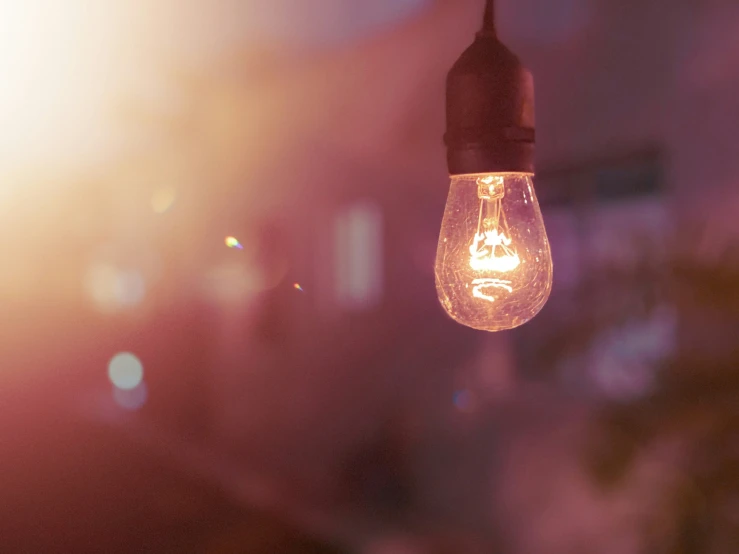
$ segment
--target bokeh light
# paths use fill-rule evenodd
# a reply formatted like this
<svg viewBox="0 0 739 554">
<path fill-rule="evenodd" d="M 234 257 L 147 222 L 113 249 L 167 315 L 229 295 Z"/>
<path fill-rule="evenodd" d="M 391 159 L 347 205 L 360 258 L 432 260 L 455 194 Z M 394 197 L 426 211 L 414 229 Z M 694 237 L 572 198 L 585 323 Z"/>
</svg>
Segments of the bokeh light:
<svg viewBox="0 0 739 554">
<path fill-rule="evenodd" d="M 177 196 L 177 192 L 175 188 L 171 186 L 164 186 L 156 189 L 153 193 L 151 199 L 151 206 L 154 212 L 158 214 L 163 214 L 169 210 L 175 203 Z"/>
<path fill-rule="evenodd" d="M 240 304 L 264 290 L 262 274 L 257 269 L 244 263 L 231 263 L 223 264 L 209 270 L 204 277 L 204 291 L 209 300 L 225 304 Z"/>
<path fill-rule="evenodd" d="M 136 306 L 143 301 L 146 291 L 146 284 L 142 274 L 135 270 L 125 270 L 108 264 L 95 264 L 88 271 L 85 284 L 87 291 L 98 309 L 103 312 L 109 313 Z"/>
<path fill-rule="evenodd" d="M 113 392 L 113 398 L 117 405 L 126 410 L 135 411 L 141 409 L 145 404 L 148 398 L 148 388 L 145 382 L 141 381 L 137 386 L 131 389 L 125 389 L 114 387 Z"/>
<path fill-rule="evenodd" d="M 453 400 L 454 404 L 458 410 L 468 413 L 474 411 L 476 404 L 476 400 L 474 395 L 469 389 L 463 389 L 465 390 L 460 390 L 454 393 Z"/>
<path fill-rule="evenodd" d="M 137 356 L 129 352 L 122 352 L 114 356 L 109 363 L 108 368 L 108 376 L 113 385 L 118 389 L 130 391 L 138 387 L 143 382 L 143 365 Z"/>
</svg>

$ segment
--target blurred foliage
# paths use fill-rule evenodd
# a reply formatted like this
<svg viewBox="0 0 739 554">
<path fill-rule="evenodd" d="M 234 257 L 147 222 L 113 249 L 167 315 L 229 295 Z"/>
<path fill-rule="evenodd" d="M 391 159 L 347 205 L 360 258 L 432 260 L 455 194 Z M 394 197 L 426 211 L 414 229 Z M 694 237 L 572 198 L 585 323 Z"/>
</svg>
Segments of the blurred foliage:
<svg viewBox="0 0 739 554">
<path fill-rule="evenodd" d="M 739 327 L 739 269 L 730 255 L 709 263 L 681 259 L 671 264 L 669 293 L 680 314 L 680 340 L 672 359 L 659 368 L 656 385 L 649 394 L 629 401 L 609 404 L 601 413 L 585 454 L 587 469 L 605 491 L 614 491 L 625 482 L 630 474 L 662 445 L 677 444 L 677 453 L 666 472 L 674 470 L 676 477 L 669 482 L 663 497 L 659 498 L 656 513 L 650 515 L 643 528 L 643 552 L 653 554 L 707 554 L 736 552 L 739 547 L 739 400 L 739 342 L 734 343 Z"/>
<path fill-rule="evenodd" d="M 538 327 L 533 325 L 519 333 L 518 340 L 522 346 L 518 349 L 527 357 L 526 366 L 542 374 L 534 377 L 545 377 L 555 372 L 560 378 L 568 365 L 575 365 L 580 373 L 590 371 L 594 345 L 611 331 L 625 328 L 633 323 L 646 320 L 668 301 L 665 283 L 667 279 L 663 255 L 659 254 L 665 248 L 660 237 L 638 234 L 632 237 L 627 246 L 632 257 L 627 261 L 605 259 L 584 268 L 583 274 L 578 286 L 571 290 L 559 292 L 550 299 L 551 307 L 539 316 Z"/>
</svg>

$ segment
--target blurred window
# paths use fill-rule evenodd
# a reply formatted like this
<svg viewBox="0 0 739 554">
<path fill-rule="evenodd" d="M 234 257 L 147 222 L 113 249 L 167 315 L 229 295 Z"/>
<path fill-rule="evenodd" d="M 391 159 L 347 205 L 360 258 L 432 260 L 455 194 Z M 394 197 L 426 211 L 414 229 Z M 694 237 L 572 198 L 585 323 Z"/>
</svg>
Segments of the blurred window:
<svg viewBox="0 0 739 554">
<path fill-rule="evenodd" d="M 376 306 L 382 298 L 384 284 L 383 273 L 384 269 L 383 216 L 380 206 L 375 202 L 368 200 L 361 200 L 344 207 L 337 213 L 334 226 L 335 264 L 335 287 L 336 299 L 341 307 L 351 310 L 365 310 Z"/>
</svg>

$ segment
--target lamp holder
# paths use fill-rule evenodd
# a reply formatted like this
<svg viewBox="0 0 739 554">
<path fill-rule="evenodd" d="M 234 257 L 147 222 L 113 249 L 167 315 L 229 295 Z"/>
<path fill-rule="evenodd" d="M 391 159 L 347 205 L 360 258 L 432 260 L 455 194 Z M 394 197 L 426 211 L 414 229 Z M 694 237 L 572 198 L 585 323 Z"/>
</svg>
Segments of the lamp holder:
<svg viewBox="0 0 739 554">
<path fill-rule="evenodd" d="M 448 169 L 451 175 L 482 173 L 515 172 L 534 173 L 535 118 L 534 113 L 534 89 L 532 76 L 515 55 L 499 41 L 496 34 L 494 0 L 487 0 L 482 29 L 478 32 L 474 41 L 460 57 L 448 73 L 446 85 L 446 106 L 447 128 L 444 140 L 447 147 Z"/>
</svg>

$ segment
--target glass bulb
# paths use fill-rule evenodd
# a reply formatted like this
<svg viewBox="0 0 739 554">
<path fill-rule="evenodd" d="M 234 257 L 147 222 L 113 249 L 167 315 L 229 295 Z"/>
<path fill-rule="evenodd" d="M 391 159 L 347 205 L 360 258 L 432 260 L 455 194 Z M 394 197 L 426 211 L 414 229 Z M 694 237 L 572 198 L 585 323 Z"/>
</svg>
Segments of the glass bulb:
<svg viewBox="0 0 739 554">
<path fill-rule="evenodd" d="M 442 224 L 435 266 L 437 292 L 442 305 L 452 318 L 460 323 L 476 329 L 491 331 L 510 329 L 522 325 L 534 317 L 545 304 L 551 291 L 553 270 L 549 243 L 530 174 L 517 173 L 453 175 Z"/>
</svg>

